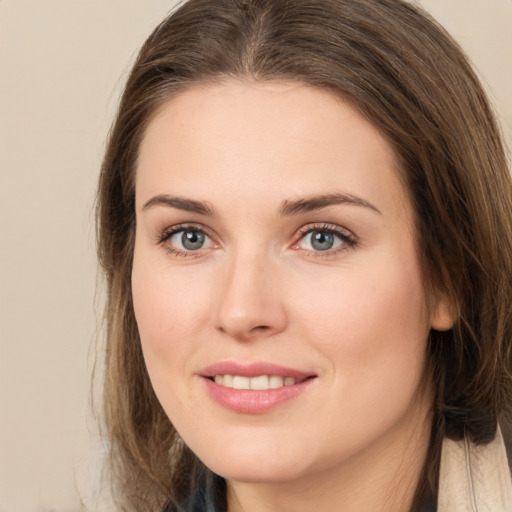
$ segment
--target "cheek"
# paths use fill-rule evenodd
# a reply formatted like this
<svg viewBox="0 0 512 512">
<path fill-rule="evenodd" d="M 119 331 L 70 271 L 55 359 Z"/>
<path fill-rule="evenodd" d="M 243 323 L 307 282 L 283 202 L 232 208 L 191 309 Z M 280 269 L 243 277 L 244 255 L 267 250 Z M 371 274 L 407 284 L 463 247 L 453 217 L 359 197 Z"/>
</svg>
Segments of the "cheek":
<svg viewBox="0 0 512 512">
<path fill-rule="evenodd" d="M 363 271 L 351 269 L 337 273 L 333 273 L 314 283 L 305 282 L 303 289 L 295 293 L 302 298 L 298 302 L 299 315 L 307 320 L 304 324 L 314 330 L 332 331 L 332 335 L 326 335 L 325 342 L 333 341 L 333 348 L 340 345 L 335 339 L 353 340 L 355 349 L 363 348 L 370 340 L 372 346 L 391 341 L 388 337 L 396 337 L 397 343 L 402 338 L 417 339 L 419 335 L 428 332 L 428 320 L 421 278 L 418 269 L 414 266 L 405 266 L 400 268 L 400 261 L 389 265 L 381 265 L 378 270 L 365 267 Z"/>
<path fill-rule="evenodd" d="M 208 310 L 205 296 L 209 294 L 204 286 L 196 286 L 202 279 L 199 277 L 193 278 L 186 268 L 178 272 L 171 272 L 166 263 L 165 258 L 153 258 L 150 252 L 138 251 L 136 246 L 132 274 L 132 289 L 134 310 L 140 337 L 142 349 L 148 373 L 155 392 L 170 417 L 190 400 L 188 383 L 191 373 L 190 366 L 197 348 L 198 337 L 194 335 L 205 323 Z"/>
<path fill-rule="evenodd" d="M 136 249 L 134 259 L 132 274 L 132 289 L 135 314 L 143 345 L 151 345 L 152 350 L 162 351 L 179 349 L 185 339 L 189 339 L 191 333 L 205 322 L 204 315 L 208 313 L 207 299 L 209 295 L 208 282 L 196 269 L 184 267 L 173 271 L 166 263 L 165 258 L 154 257 Z"/>
<path fill-rule="evenodd" d="M 364 271 L 348 270 L 307 289 L 318 291 L 301 302 L 298 316 L 303 319 L 302 328 L 315 346 L 330 362 L 333 377 L 336 382 L 335 387 L 346 402 L 351 396 L 377 404 L 391 393 L 406 398 L 416 391 L 423 374 L 429 325 L 421 276 L 415 257 L 403 258 L 395 255 L 373 261 L 373 265 L 363 265 Z"/>
</svg>

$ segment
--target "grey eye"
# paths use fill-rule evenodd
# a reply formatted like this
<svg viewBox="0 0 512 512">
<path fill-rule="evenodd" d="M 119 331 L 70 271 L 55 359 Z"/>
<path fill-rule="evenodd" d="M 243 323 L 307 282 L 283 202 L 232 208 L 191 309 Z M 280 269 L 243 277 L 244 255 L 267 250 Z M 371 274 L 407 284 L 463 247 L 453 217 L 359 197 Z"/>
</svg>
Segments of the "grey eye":
<svg viewBox="0 0 512 512">
<path fill-rule="evenodd" d="M 323 251 L 331 249 L 334 245 L 335 239 L 334 235 L 330 233 L 321 231 L 314 231 L 310 233 L 310 241 L 311 247 L 315 250 L 319 251 Z"/>
<path fill-rule="evenodd" d="M 204 244 L 205 238 L 204 234 L 196 231 L 184 231 L 181 240 L 183 247 L 188 250 L 196 250 L 201 248 Z"/>
<path fill-rule="evenodd" d="M 180 230 L 172 235 L 170 239 L 170 243 L 175 247 L 188 251 L 193 251 L 201 249 L 205 244 L 207 236 L 203 232 L 195 230 Z"/>
<path fill-rule="evenodd" d="M 332 228 L 318 228 L 305 232 L 297 245 L 300 248 L 308 251 L 321 252 L 326 252 L 346 247 L 351 247 L 355 245 L 354 239 L 348 234 L 336 231 Z"/>
</svg>

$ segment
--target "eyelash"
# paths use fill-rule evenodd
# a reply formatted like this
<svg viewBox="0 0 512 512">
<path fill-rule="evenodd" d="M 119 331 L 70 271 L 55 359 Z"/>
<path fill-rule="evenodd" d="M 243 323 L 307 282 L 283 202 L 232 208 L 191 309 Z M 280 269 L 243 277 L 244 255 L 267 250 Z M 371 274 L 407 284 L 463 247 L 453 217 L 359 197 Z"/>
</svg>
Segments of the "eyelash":
<svg viewBox="0 0 512 512">
<path fill-rule="evenodd" d="M 176 234 L 180 232 L 192 231 L 203 235 L 211 240 L 213 240 L 211 236 L 209 236 L 206 230 L 194 224 L 179 224 L 171 227 L 165 230 L 159 238 L 158 243 L 163 246 L 168 253 L 178 257 L 189 258 L 194 258 L 202 256 L 202 253 L 200 249 L 195 251 L 191 250 L 186 251 L 178 249 L 166 243 Z"/>
<path fill-rule="evenodd" d="M 340 247 L 323 251 L 307 250 L 308 254 L 318 258 L 328 258 L 357 247 L 358 245 L 358 241 L 356 237 L 347 230 L 332 224 L 327 224 L 311 224 L 299 229 L 297 241 L 292 244 L 292 249 L 300 250 L 297 245 L 305 238 L 306 235 L 315 232 L 320 232 L 336 236 L 341 240 L 342 244 Z"/>
<path fill-rule="evenodd" d="M 309 233 L 318 232 L 333 235 L 341 240 L 342 244 L 340 247 L 323 251 L 313 250 L 304 250 L 310 255 L 320 258 L 331 257 L 348 250 L 357 247 L 358 241 L 356 237 L 346 230 L 332 224 L 309 224 L 299 229 L 296 237 L 296 241 L 291 245 L 291 249 L 300 250 L 299 244 Z M 167 243 L 175 234 L 186 231 L 192 231 L 203 235 L 213 241 L 213 239 L 204 228 L 193 224 L 179 224 L 165 230 L 158 239 L 158 244 L 162 245 L 168 253 L 178 257 L 189 258 L 201 257 L 203 253 L 201 249 L 184 251 L 176 248 Z"/>
</svg>

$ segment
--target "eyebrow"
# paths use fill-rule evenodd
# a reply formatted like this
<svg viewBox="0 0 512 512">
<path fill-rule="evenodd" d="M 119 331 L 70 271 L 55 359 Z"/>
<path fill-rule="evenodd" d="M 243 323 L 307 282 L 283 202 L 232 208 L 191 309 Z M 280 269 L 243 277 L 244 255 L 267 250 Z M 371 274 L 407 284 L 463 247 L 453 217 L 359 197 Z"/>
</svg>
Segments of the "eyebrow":
<svg viewBox="0 0 512 512">
<path fill-rule="evenodd" d="M 350 194 L 337 193 L 333 194 L 321 195 L 316 195 L 296 200 L 284 200 L 279 210 L 279 214 L 283 216 L 287 216 L 319 210 L 326 207 L 334 205 L 352 205 L 367 208 L 380 215 L 382 214 L 379 209 L 369 202 L 359 197 Z"/>
<path fill-rule="evenodd" d="M 215 216 L 215 211 L 208 203 L 203 201 L 199 201 L 181 197 L 176 197 L 163 194 L 164 195 L 157 195 L 148 200 L 142 207 L 142 211 L 158 206 L 166 206 L 206 216 Z"/>
<path fill-rule="evenodd" d="M 332 205 L 352 205 L 367 208 L 380 215 L 382 214 L 379 209 L 369 202 L 359 197 L 350 194 L 337 193 L 333 194 L 317 195 L 295 200 L 286 200 L 282 202 L 278 212 L 280 216 L 290 216 L 319 210 Z M 142 211 L 158 206 L 165 206 L 206 216 L 215 216 L 216 212 L 207 202 L 176 196 L 172 196 L 165 194 L 153 196 L 142 207 Z"/>
</svg>

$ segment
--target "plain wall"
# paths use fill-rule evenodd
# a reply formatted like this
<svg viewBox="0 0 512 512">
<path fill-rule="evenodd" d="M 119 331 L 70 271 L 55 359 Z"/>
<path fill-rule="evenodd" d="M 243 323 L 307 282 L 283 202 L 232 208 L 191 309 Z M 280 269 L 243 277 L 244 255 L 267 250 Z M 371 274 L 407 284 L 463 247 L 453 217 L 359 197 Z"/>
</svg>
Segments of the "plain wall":
<svg viewBox="0 0 512 512">
<path fill-rule="evenodd" d="M 100 473 L 103 445 L 99 442 L 89 405 L 90 377 L 94 360 L 94 342 L 100 315 L 95 297 L 96 277 L 93 208 L 96 182 L 106 134 L 118 101 L 120 89 L 137 48 L 175 2 L 159 0 L 0 0 L 0 317 L 0 512 L 73 511 L 84 510 L 109 511 L 108 500 L 96 494 L 104 481 Z M 453 34 L 470 55 L 487 86 L 501 120 L 509 147 L 512 141 L 512 0 L 425 0 L 421 3 Z"/>
</svg>

